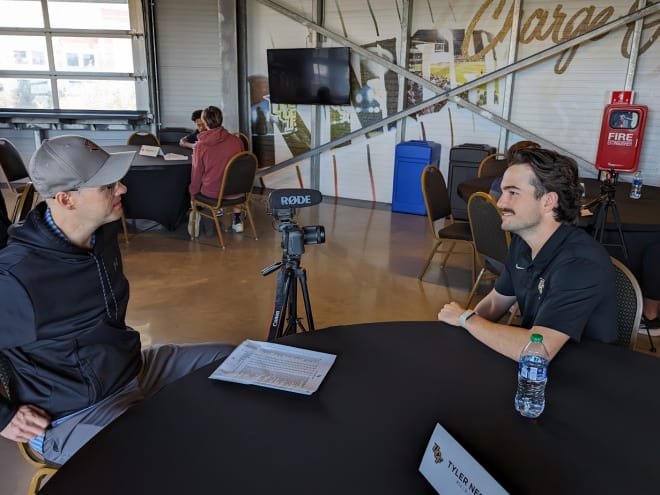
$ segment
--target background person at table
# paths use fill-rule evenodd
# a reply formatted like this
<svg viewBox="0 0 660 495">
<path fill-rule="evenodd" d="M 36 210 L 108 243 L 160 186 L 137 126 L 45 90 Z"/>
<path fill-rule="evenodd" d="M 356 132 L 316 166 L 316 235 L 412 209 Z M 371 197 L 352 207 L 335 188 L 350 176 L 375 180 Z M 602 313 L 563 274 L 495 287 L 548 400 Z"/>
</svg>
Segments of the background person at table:
<svg viewBox="0 0 660 495">
<path fill-rule="evenodd" d="M 517 360 L 532 331 L 543 335 L 545 344 L 552 359 L 569 339 L 580 341 L 583 337 L 611 343 L 617 338 L 615 278 L 614 270 L 606 250 L 591 237 L 575 225 L 579 212 L 580 186 L 576 161 L 544 148 L 516 152 L 502 180 L 503 193 L 497 204 L 503 211 L 502 228 L 513 234 L 504 270 L 487 296 L 479 302 L 473 315 L 456 302 L 447 303 L 438 314 L 439 320 L 454 325 L 461 325 L 476 338 L 500 353 Z M 517 300 L 522 316 L 521 328 L 497 323 Z"/>
<path fill-rule="evenodd" d="M 656 331 L 650 331 L 651 335 L 660 335 L 660 320 L 659 316 L 660 304 L 660 244 L 654 244 L 645 248 L 643 255 L 641 281 L 643 297 L 643 320 L 648 329 Z"/>
<path fill-rule="evenodd" d="M 186 136 L 182 137 L 179 142 L 179 146 L 186 148 L 193 149 L 198 139 L 198 134 L 206 130 L 206 127 L 201 117 L 202 113 L 201 109 L 193 111 L 191 116 L 191 120 L 195 123 L 196 129 L 191 133 Z"/>
<path fill-rule="evenodd" d="M 515 153 L 520 150 L 525 149 L 537 149 L 541 147 L 538 143 L 531 141 L 526 140 L 524 141 L 520 141 L 511 145 L 507 151 L 507 163 L 510 163 Z M 502 193 L 501 188 L 501 184 L 503 176 L 498 176 L 492 183 L 490 187 L 489 193 L 495 200 L 499 199 Z"/>
<path fill-rule="evenodd" d="M 222 126 L 223 120 L 223 113 L 218 107 L 210 106 L 202 111 L 202 119 L 208 130 L 199 135 L 192 161 L 191 182 L 189 188 L 191 203 L 196 197 L 208 203 L 213 203 L 217 201 L 226 165 L 233 156 L 244 150 L 240 138 L 230 133 Z M 243 232 L 243 227 L 240 208 L 233 208 L 232 228 L 233 232 Z M 197 227 L 196 232 L 200 231 Z"/>
<path fill-rule="evenodd" d="M 134 156 L 134 152 L 109 154 L 93 142 L 79 136 L 60 136 L 43 142 L 28 166 L 33 185 L 45 200 L 30 213 L 25 222 L 9 228 L 9 245 L 0 251 L 0 351 L 10 367 L 11 402 L 0 396 L 0 435 L 10 440 L 24 442 L 44 434 L 42 448 L 46 459 L 61 464 L 100 430 L 134 404 L 158 391 L 162 386 L 202 366 L 227 355 L 234 347 L 226 344 L 162 345 L 141 349 L 140 335 L 126 325 L 125 318 L 129 295 L 129 285 L 123 273 L 115 221 L 122 217 L 121 197 L 127 188 L 119 181 L 128 170 Z"/>
</svg>

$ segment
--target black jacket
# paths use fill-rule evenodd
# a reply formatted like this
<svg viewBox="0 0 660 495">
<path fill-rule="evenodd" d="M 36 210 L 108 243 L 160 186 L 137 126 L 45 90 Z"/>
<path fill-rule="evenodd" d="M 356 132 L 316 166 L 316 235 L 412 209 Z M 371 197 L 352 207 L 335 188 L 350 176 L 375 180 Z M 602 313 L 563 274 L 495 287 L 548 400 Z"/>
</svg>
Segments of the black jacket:
<svg viewBox="0 0 660 495">
<path fill-rule="evenodd" d="M 29 215 L 25 222 L 9 228 L 9 245 L 0 251 L 0 350 L 9 360 L 12 370 L 11 386 L 12 403 L 0 397 L 0 431 L 8 424 L 20 404 L 33 404 L 44 409 L 55 419 L 94 404 L 120 388 L 136 375 L 141 365 L 139 333 L 125 326 L 125 316 L 129 295 L 128 281 L 124 278 L 115 225 L 103 225 L 95 234 L 95 245 L 91 251 L 73 245 L 53 232 L 44 219 L 47 204 L 41 203 Z"/>
</svg>

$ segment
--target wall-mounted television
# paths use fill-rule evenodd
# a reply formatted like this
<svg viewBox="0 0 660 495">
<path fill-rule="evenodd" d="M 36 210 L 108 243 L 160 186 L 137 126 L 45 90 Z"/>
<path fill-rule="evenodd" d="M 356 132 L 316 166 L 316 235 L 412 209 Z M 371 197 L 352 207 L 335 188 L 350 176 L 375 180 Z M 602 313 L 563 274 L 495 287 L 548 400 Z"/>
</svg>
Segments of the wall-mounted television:
<svg viewBox="0 0 660 495">
<path fill-rule="evenodd" d="M 267 53 L 270 99 L 271 103 L 294 104 L 345 105 L 350 104 L 350 77 L 349 70 L 350 48 L 335 48 L 268 49 Z"/>
</svg>

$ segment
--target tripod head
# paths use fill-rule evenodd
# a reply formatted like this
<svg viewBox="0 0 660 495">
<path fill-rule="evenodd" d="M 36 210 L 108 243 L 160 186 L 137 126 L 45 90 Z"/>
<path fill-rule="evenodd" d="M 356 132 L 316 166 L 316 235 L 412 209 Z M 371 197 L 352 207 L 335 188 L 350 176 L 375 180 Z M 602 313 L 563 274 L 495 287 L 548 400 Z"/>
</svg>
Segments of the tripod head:
<svg viewBox="0 0 660 495">
<path fill-rule="evenodd" d="M 606 196 L 610 198 L 610 199 L 614 198 L 616 190 L 616 185 L 618 176 L 618 172 L 613 169 L 605 171 L 606 175 L 604 180 L 602 182 L 600 188 L 601 196 Z"/>
</svg>

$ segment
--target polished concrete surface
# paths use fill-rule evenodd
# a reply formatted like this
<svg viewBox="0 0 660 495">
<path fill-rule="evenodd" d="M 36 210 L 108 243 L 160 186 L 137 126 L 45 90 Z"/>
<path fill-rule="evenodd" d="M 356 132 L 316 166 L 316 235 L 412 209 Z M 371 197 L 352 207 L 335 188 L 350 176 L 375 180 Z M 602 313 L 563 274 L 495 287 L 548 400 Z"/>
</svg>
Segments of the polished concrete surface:
<svg viewBox="0 0 660 495">
<path fill-rule="evenodd" d="M 238 343 L 247 338 L 265 341 L 272 314 L 277 273 L 261 276 L 261 270 L 282 258 L 282 235 L 259 196 L 254 198 L 253 209 L 259 238 L 255 241 L 247 224 L 243 234 L 225 233 L 226 250 L 221 249 L 211 223 L 204 224 L 200 238 L 190 242 L 184 224 L 175 232 L 169 232 L 143 221 L 129 222 L 130 242 L 122 245 L 126 274 L 131 284 L 131 296 L 127 318 L 129 325 L 140 331 L 144 343 L 224 341 Z M 465 301 L 470 285 L 469 253 L 460 251 L 450 257 L 446 271 L 441 271 L 437 255 L 421 283 L 416 277 L 433 243 L 425 217 L 390 212 L 386 207 L 361 207 L 325 202 L 318 206 L 300 209 L 295 218 L 299 226 L 324 225 L 326 234 L 325 244 L 306 244 L 300 263 L 306 269 L 313 317 L 317 330 L 333 325 L 378 321 L 434 320 L 441 305 L 450 300 Z M 0 438 L 0 493 L 4 495 L 24 495 L 33 469 L 20 456 L 14 444 Z M 300 296 L 298 316 L 304 317 L 304 310 Z M 648 349 L 648 342 L 640 338 L 641 348 Z"/>
</svg>

